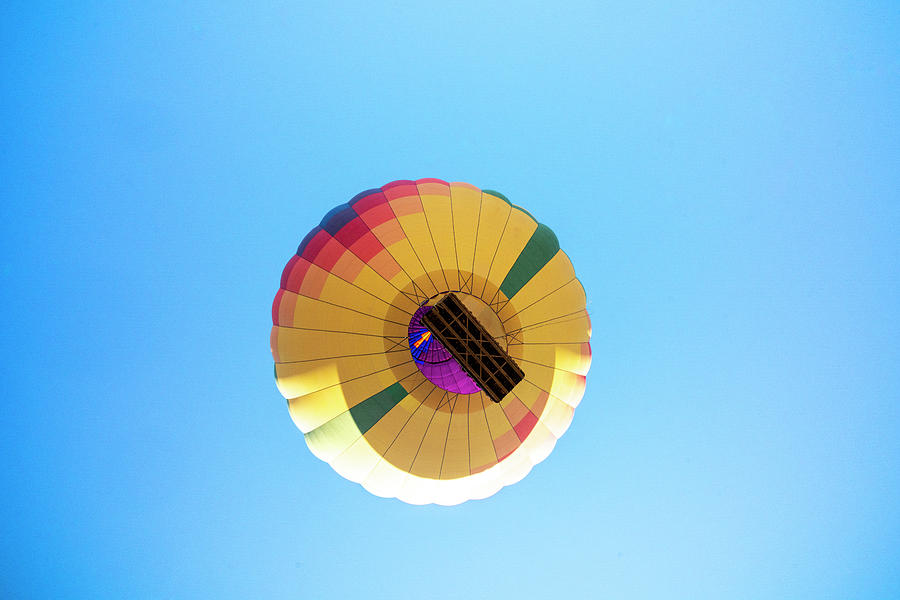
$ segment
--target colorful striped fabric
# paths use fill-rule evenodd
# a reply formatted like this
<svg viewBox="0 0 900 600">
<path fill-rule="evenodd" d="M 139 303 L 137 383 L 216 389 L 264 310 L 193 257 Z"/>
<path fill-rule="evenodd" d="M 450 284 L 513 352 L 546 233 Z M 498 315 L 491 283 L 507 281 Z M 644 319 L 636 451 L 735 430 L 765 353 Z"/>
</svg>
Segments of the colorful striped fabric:
<svg viewBox="0 0 900 600">
<path fill-rule="evenodd" d="M 304 239 L 286 266 L 273 305 L 271 343 L 277 386 L 288 402 L 290 413 L 312 452 L 346 478 L 361 483 L 369 492 L 415 504 L 452 504 L 488 496 L 517 481 L 546 456 L 569 425 L 583 393 L 591 358 L 589 341 L 591 330 L 583 289 L 552 231 L 500 194 L 466 184 L 424 179 L 416 181 L 397 181 L 362 193 L 332 210 Z M 525 373 L 525 378 L 499 403 L 492 402 L 421 323 L 422 315 L 446 292 L 451 290 Z"/>
</svg>

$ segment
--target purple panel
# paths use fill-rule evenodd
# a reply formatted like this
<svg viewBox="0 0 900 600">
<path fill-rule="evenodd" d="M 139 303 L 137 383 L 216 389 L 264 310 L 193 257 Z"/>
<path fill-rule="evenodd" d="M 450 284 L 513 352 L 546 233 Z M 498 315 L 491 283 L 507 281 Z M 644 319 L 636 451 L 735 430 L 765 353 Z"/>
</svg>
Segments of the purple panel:
<svg viewBox="0 0 900 600">
<path fill-rule="evenodd" d="M 470 394 L 482 390 L 465 372 L 452 356 L 421 322 L 422 316 L 431 310 L 431 306 L 423 306 L 418 309 L 410 320 L 408 331 L 408 338 L 410 350 L 417 366 L 427 379 L 439 387 L 448 391 L 463 394 Z"/>
</svg>

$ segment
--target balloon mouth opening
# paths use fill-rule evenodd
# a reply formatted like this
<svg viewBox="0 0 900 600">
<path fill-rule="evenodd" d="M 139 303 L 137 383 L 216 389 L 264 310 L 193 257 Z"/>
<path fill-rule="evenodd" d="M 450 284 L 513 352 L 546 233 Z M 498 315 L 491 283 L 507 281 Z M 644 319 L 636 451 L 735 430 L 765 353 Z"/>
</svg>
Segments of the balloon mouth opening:
<svg viewBox="0 0 900 600">
<path fill-rule="evenodd" d="M 409 349 L 413 359 L 420 372 L 432 383 L 436 386 L 447 391 L 462 394 L 471 394 L 479 392 L 482 388 L 467 374 L 463 368 L 437 338 L 422 322 L 422 318 L 433 308 L 429 304 L 420 307 L 413 315 L 409 323 L 408 332 Z"/>
</svg>

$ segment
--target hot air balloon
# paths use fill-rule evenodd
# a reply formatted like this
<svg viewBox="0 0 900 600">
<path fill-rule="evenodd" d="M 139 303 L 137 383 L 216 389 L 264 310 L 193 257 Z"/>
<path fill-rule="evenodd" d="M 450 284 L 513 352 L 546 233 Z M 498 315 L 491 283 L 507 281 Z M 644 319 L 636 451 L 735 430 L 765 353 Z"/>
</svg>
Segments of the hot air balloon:
<svg viewBox="0 0 900 600">
<path fill-rule="evenodd" d="M 526 476 L 533 465 L 545 459 L 568 427 L 583 394 L 591 357 L 589 342 L 591 331 L 584 290 L 553 232 L 498 192 L 436 179 L 393 182 L 361 193 L 331 211 L 305 237 L 285 267 L 274 301 L 271 341 L 277 387 L 286 399 L 293 422 L 304 434 L 309 449 L 341 475 L 382 497 L 395 497 L 407 503 L 450 505 L 488 496 Z"/>
</svg>

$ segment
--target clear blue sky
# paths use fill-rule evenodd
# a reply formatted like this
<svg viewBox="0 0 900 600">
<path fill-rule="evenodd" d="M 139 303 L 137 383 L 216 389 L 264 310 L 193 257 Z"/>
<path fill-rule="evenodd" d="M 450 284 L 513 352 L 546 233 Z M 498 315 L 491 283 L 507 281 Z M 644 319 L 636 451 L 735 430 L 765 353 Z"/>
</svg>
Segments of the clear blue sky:
<svg viewBox="0 0 900 600">
<path fill-rule="evenodd" d="M 3 433 L 0 437 L 0 596 L 7 598 L 730 598 L 898 598 L 900 593 L 900 14 L 894 2 L 782 2 L 601 5 L 597 3 L 430 3 L 426 4 L 278 3 L 267 7 L 220 3 L 4 3 L 0 11 L 0 279 Z M 410 506 L 372 496 L 310 455 L 274 384 L 269 349 L 270 308 L 282 267 L 304 235 L 326 211 L 363 190 L 398 178 L 459 180 L 500 191 L 554 229 L 585 285 L 594 327 L 593 360 L 584 401 L 554 453 L 522 482 L 490 498 L 451 508 Z"/>
</svg>

